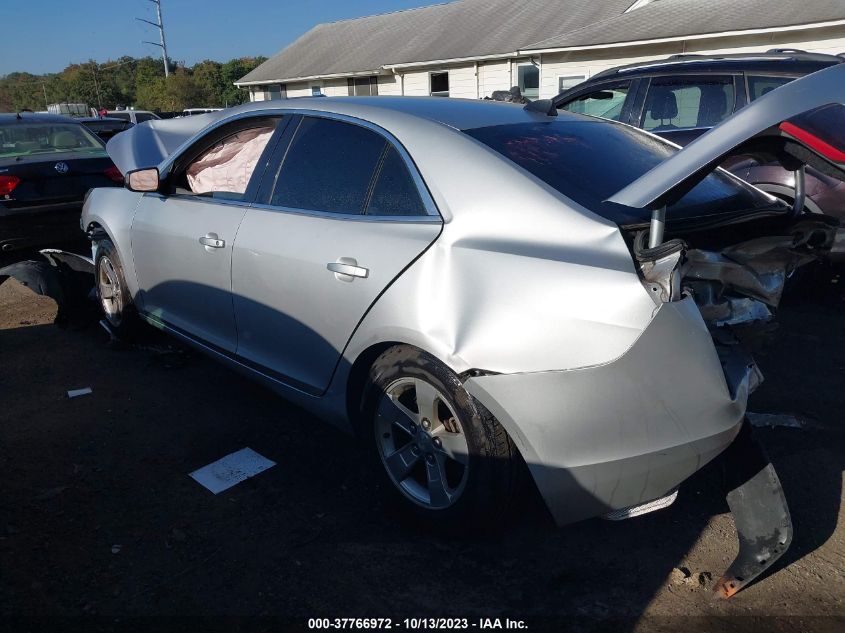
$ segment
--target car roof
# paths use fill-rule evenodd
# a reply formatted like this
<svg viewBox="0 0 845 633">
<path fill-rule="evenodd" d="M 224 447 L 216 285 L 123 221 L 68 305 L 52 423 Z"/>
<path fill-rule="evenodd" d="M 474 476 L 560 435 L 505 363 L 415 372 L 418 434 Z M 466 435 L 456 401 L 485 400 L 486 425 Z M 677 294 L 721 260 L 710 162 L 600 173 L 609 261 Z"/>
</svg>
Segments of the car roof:
<svg viewBox="0 0 845 633">
<path fill-rule="evenodd" d="M 433 97 L 385 96 L 345 96 L 341 97 L 306 97 L 254 102 L 220 111 L 196 116 L 198 120 L 209 122 L 230 117 L 235 114 L 259 110 L 306 110 L 339 114 L 379 123 L 392 115 L 403 115 L 402 119 L 414 118 L 442 124 L 460 130 L 497 125 L 535 122 L 540 120 L 548 121 L 549 117 L 540 112 L 528 110 L 522 105 L 489 100 Z M 561 113 L 561 118 L 582 118 L 579 114 Z"/>
<path fill-rule="evenodd" d="M 740 72 L 745 71 L 808 74 L 836 64 L 845 62 L 845 57 L 841 56 L 782 49 L 773 49 L 764 53 L 752 53 L 713 55 L 684 54 L 671 56 L 663 59 L 630 64 L 609 69 L 590 77 L 589 82 L 615 77 L 692 72 Z"/>
<path fill-rule="evenodd" d="M 12 124 L 19 121 L 22 123 L 26 122 L 33 123 L 78 123 L 74 118 L 65 116 L 45 113 L 39 113 L 23 112 L 19 114 L 15 113 L 0 113 L 0 123 L 5 124 Z"/>
</svg>

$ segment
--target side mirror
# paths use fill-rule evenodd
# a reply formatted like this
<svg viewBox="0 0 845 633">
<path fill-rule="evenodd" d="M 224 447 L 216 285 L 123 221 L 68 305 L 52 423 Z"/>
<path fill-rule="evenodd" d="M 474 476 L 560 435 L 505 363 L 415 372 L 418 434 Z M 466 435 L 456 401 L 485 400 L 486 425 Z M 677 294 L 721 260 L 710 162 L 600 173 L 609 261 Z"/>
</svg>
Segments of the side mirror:
<svg viewBox="0 0 845 633">
<path fill-rule="evenodd" d="M 128 189 L 134 192 L 154 192 L 158 191 L 160 185 L 160 181 L 158 169 L 153 167 L 128 172 L 125 179 L 126 185 Z"/>
</svg>

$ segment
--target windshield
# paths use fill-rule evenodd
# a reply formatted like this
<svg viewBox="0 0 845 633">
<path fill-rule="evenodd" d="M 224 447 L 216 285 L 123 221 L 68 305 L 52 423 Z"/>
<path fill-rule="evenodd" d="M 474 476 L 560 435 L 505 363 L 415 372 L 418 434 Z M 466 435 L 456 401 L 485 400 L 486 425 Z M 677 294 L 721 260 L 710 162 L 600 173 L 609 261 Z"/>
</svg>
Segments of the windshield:
<svg viewBox="0 0 845 633">
<path fill-rule="evenodd" d="M 106 156 L 106 151 L 101 142 L 90 132 L 80 125 L 69 123 L 29 123 L 17 121 L 13 123 L 0 125 L 0 158 L 20 158 L 32 155 L 44 155 L 60 153 L 76 153 L 87 156 Z"/>
<path fill-rule="evenodd" d="M 657 138 L 626 126 L 604 121 L 568 117 L 562 120 L 494 126 L 464 130 L 467 134 L 487 145 L 577 203 L 619 224 L 647 221 L 651 211 L 634 209 L 604 201 L 641 176 L 678 150 Z M 714 171 L 666 211 L 669 220 L 747 211 L 770 207 L 774 204 L 770 197 L 722 171 Z"/>
</svg>

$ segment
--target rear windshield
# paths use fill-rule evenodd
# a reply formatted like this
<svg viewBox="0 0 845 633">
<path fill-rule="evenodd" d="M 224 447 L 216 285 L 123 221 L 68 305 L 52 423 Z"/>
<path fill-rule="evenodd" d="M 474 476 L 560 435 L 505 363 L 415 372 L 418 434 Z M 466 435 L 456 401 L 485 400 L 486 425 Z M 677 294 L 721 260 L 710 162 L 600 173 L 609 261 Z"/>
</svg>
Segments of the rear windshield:
<svg viewBox="0 0 845 633">
<path fill-rule="evenodd" d="M 466 130 L 467 134 L 487 145 L 574 201 L 606 218 L 621 224 L 645 221 L 650 215 L 649 211 L 631 209 L 603 202 L 678 150 L 656 138 L 629 127 L 605 121 L 568 118 L 549 122 L 524 123 L 485 127 Z M 675 204 L 666 209 L 670 220 L 758 209 L 773 206 L 770 198 L 722 172 L 717 171 L 709 175 Z"/>
<path fill-rule="evenodd" d="M 8 124 L 0 124 L 0 158 L 18 158 L 63 153 L 74 153 L 87 156 L 106 156 L 103 144 L 89 131 L 81 125 L 69 123 L 37 123 L 15 122 Z"/>
</svg>

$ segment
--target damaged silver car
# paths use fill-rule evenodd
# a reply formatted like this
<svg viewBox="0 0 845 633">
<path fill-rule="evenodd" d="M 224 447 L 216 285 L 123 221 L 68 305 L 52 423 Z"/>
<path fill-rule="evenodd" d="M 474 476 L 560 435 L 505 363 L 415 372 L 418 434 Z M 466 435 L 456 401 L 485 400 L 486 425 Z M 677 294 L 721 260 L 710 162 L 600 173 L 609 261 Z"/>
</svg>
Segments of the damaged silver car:
<svg viewBox="0 0 845 633">
<path fill-rule="evenodd" d="M 792 527 L 776 474 L 764 457 L 747 458 L 752 442 L 743 426 L 747 398 L 762 376 L 735 333 L 736 326 L 769 321 L 791 271 L 828 253 L 836 241 L 836 222 L 789 206 L 716 167 L 733 150 L 763 152 L 800 173 L 806 163 L 843 177 L 845 66 L 818 72 L 769 93 L 682 150 L 634 127 L 554 110 L 550 103 L 514 104 L 419 98 L 322 98 L 253 103 L 214 114 L 141 124 L 109 141 L 108 152 L 126 177 L 126 190 L 95 189 L 86 201 L 82 222 L 93 242 L 98 295 L 111 329 L 124 333 L 141 319 L 188 342 L 365 440 L 384 479 L 397 498 L 432 521 L 459 523 L 471 517 L 495 517 L 514 493 L 522 461 L 557 523 L 563 524 L 591 517 L 625 518 L 667 506 L 684 480 L 732 445 L 748 474 L 728 495 L 745 546 L 719 587 L 729 596 L 773 562 L 788 547 Z"/>
</svg>

